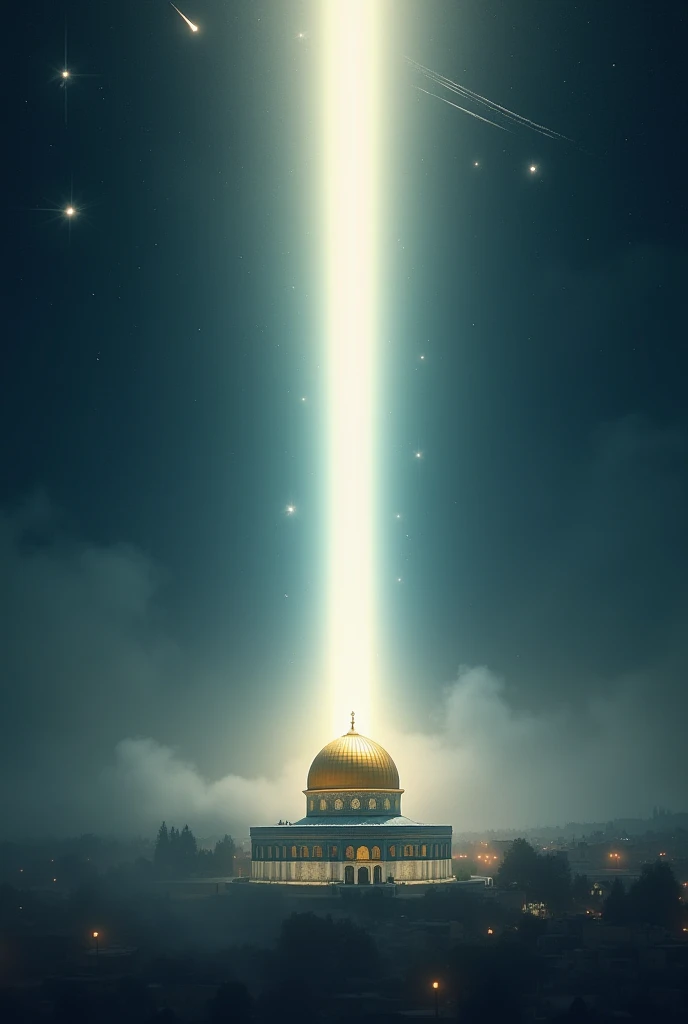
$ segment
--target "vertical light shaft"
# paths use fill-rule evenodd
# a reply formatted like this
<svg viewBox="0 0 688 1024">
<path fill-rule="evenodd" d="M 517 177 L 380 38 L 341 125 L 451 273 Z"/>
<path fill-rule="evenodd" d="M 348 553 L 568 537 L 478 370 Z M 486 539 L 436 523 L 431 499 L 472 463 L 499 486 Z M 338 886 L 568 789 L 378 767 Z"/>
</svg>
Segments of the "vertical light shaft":
<svg viewBox="0 0 688 1024">
<path fill-rule="evenodd" d="M 378 316 L 379 117 L 382 0 L 322 0 L 324 26 L 323 65 L 323 102 L 326 277 L 327 501 L 328 674 L 332 697 L 333 729 L 344 732 L 351 709 L 357 712 L 357 728 L 370 729 L 377 626 L 375 587 L 376 459 L 376 391 Z"/>
</svg>

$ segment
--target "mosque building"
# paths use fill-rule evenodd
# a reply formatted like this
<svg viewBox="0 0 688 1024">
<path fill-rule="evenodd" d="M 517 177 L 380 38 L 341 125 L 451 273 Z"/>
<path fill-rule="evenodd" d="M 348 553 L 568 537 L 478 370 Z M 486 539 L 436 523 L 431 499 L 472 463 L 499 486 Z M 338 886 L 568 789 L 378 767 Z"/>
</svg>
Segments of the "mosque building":
<svg viewBox="0 0 688 1024">
<path fill-rule="evenodd" d="M 356 732 L 352 713 L 350 731 L 326 745 L 316 756 L 309 770 L 306 791 L 306 816 L 297 822 L 250 828 L 252 855 L 252 881 L 306 884 L 342 883 L 364 885 L 391 882 L 418 883 L 448 882 L 453 880 L 451 854 L 452 826 L 420 824 L 402 815 L 398 771 L 390 755 L 379 744 Z"/>
</svg>

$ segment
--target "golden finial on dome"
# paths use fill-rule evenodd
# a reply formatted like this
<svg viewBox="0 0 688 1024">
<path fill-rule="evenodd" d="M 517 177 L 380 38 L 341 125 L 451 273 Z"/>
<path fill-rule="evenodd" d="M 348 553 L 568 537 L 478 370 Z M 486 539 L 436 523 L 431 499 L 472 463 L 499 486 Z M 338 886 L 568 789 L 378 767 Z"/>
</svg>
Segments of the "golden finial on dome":
<svg viewBox="0 0 688 1024">
<path fill-rule="evenodd" d="M 355 713 L 353 710 L 350 714 L 351 720 L 351 726 L 349 731 L 351 735 L 352 734 L 356 732 L 355 727 Z"/>
</svg>

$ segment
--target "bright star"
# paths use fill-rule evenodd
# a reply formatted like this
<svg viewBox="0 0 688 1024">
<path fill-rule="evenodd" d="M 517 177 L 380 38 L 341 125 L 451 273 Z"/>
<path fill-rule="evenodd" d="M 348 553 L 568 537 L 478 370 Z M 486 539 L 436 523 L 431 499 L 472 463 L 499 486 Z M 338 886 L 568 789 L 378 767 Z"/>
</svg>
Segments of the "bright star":
<svg viewBox="0 0 688 1024">
<path fill-rule="evenodd" d="M 479 166 L 479 162 L 477 161 L 474 162 L 474 167 L 478 167 Z"/>
<path fill-rule="evenodd" d="M 61 72 L 61 78 L 66 79 L 70 77 L 70 72 L 66 69 Z"/>
<path fill-rule="evenodd" d="M 69 217 L 73 217 L 76 213 L 76 211 L 74 207 L 70 205 L 65 210 L 65 215 Z"/>
<path fill-rule="evenodd" d="M 532 165 L 528 168 L 531 173 L 535 173 L 537 171 L 537 167 L 536 165 Z"/>
<path fill-rule="evenodd" d="M 292 515 L 294 514 L 296 510 L 295 506 L 291 505 L 287 505 L 285 511 L 287 515 Z"/>
<path fill-rule="evenodd" d="M 417 459 L 421 459 L 422 457 L 422 452 L 420 451 L 416 451 L 414 454 Z"/>
</svg>

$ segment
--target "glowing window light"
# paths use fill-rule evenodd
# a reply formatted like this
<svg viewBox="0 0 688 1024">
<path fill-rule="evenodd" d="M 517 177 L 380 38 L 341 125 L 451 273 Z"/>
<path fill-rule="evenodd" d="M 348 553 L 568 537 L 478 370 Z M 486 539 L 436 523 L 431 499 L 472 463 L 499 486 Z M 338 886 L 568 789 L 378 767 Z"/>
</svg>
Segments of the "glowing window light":
<svg viewBox="0 0 688 1024">
<path fill-rule="evenodd" d="M 377 622 L 375 590 L 376 439 L 378 308 L 378 235 L 380 176 L 380 70 L 384 36 L 382 28 L 384 0 L 328 0 L 322 6 L 324 25 L 322 55 L 323 83 L 325 270 L 325 304 L 327 423 L 327 655 L 334 730 L 341 731 L 353 706 L 364 729 L 370 725 Z"/>
</svg>

